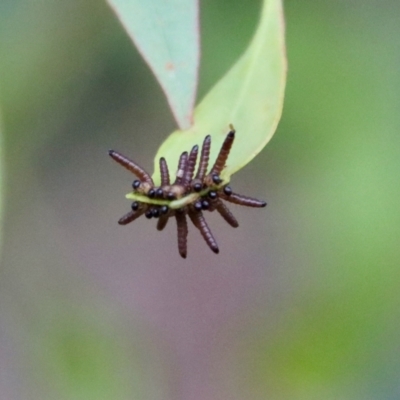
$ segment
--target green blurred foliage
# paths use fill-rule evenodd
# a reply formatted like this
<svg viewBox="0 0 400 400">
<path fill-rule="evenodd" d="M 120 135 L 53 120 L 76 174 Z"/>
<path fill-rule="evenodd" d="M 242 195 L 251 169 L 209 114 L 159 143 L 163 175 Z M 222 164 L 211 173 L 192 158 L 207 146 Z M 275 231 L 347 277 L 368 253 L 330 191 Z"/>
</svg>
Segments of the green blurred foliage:
<svg viewBox="0 0 400 400">
<path fill-rule="evenodd" d="M 398 210 L 400 161 L 399 67 L 400 3 L 396 1 L 361 0 L 326 2 L 286 0 L 285 4 L 289 69 L 284 117 L 273 140 L 258 157 L 234 178 L 237 185 L 254 193 L 258 189 L 268 200 L 266 219 L 241 215 L 242 242 L 236 242 L 232 235 L 224 243 L 227 252 L 251 269 L 250 257 L 264 262 L 270 285 L 256 294 L 251 307 L 242 306 L 231 320 L 222 324 L 214 346 L 213 377 L 221 398 L 284 399 L 399 399 L 399 306 L 400 214 Z M 97 233 L 115 221 L 126 205 L 121 187 L 128 178 L 113 171 L 105 159 L 107 147 L 121 148 L 149 170 L 158 145 L 175 126 L 161 91 L 105 2 L 72 0 L 67 2 L 8 0 L 0 4 L 0 98 L 5 135 L 5 159 L 7 174 L 4 255 L 0 277 L 2 348 L 6 354 L 0 361 L 2 391 L 14 399 L 37 398 L 178 398 L 172 387 L 178 375 L 159 336 L 148 334 L 150 324 L 140 312 L 132 316 L 132 309 L 106 289 L 106 281 L 124 271 L 116 259 L 106 255 L 113 250 L 129 261 L 134 246 L 136 258 L 144 245 L 123 233 L 114 241 Z M 260 1 L 202 1 L 202 60 L 200 98 L 243 52 L 256 24 Z M 98 278 L 97 252 L 107 260 L 103 281 Z M 231 268 L 233 260 L 212 264 L 215 270 Z M 144 275 L 149 261 L 142 257 L 137 273 Z M 143 291 L 157 293 L 151 285 Z M 135 292 L 132 305 L 141 297 Z"/>
</svg>

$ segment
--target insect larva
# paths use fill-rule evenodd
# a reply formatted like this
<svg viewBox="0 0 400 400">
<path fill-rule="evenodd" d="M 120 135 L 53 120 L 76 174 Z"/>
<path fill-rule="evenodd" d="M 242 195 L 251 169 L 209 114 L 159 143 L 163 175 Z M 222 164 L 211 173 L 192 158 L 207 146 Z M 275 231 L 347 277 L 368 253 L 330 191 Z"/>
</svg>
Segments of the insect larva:
<svg viewBox="0 0 400 400">
<path fill-rule="evenodd" d="M 196 144 L 192 149 L 188 158 L 186 169 L 185 171 L 183 183 L 186 185 L 190 183 L 193 178 L 194 171 L 197 159 L 198 153 L 198 147 Z"/>
<path fill-rule="evenodd" d="M 224 194 L 226 193 L 222 193 L 221 196 L 223 199 L 229 202 L 240 205 L 250 207 L 261 208 L 266 206 L 267 204 L 265 201 L 261 201 L 253 198 L 242 195 L 232 193 L 229 195 Z"/>
<path fill-rule="evenodd" d="M 135 220 L 145 213 L 146 209 L 146 207 L 141 208 L 136 210 L 133 210 L 129 212 L 119 219 L 118 224 L 122 225 L 126 225 Z"/>
<path fill-rule="evenodd" d="M 209 158 L 211 143 L 211 136 L 207 135 L 204 140 L 203 143 L 201 151 L 201 157 L 200 155 L 199 165 L 195 179 L 198 180 L 202 181 L 207 172 L 207 170 Z"/>
<path fill-rule="evenodd" d="M 210 175 L 219 175 L 224 168 L 225 166 L 226 161 L 228 157 L 235 137 L 235 131 L 231 125 L 231 130 L 226 137 L 221 148 L 213 167 L 212 168 L 210 172 Z"/>
<path fill-rule="evenodd" d="M 153 186 L 154 184 L 152 179 L 150 175 L 142 168 L 133 161 L 124 156 L 118 152 L 113 150 L 109 150 L 109 154 L 114 160 L 134 174 L 142 181 L 150 184 Z"/>
<path fill-rule="evenodd" d="M 169 172 L 167 163 L 164 157 L 161 157 L 159 161 L 160 170 L 161 182 L 161 186 L 169 185 L 170 183 Z"/>
<path fill-rule="evenodd" d="M 162 231 L 166 226 L 168 222 L 170 216 L 168 215 L 161 215 L 157 223 L 157 230 Z"/>
<path fill-rule="evenodd" d="M 174 185 L 177 185 L 182 184 L 186 168 L 187 164 L 188 157 L 188 153 L 187 152 L 183 152 L 180 157 L 178 164 L 178 169 L 176 175 L 176 181 L 175 179 Z"/>
<path fill-rule="evenodd" d="M 194 211 L 192 210 L 188 213 L 190 218 L 195 226 L 200 232 L 205 241 L 212 251 L 217 254 L 219 253 L 219 249 L 216 241 L 212 234 L 210 229 L 201 211 Z"/>
<path fill-rule="evenodd" d="M 235 228 L 239 226 L 238 222 L 229 209 L 220 199 L 218 199 L 214 202 L 215 208 L 223 218 L 228 224 Z"/>
<path fill-rule="evenodd" d="M 187 254 L 187 241 L 188 229 L 186 217 L 184 210 L 179 209 L 181 210 L 176 210 L 175 215 L 177 225 L 178 245 L 178 251 L 182 258 L 186 258 Z"/>
</svg>

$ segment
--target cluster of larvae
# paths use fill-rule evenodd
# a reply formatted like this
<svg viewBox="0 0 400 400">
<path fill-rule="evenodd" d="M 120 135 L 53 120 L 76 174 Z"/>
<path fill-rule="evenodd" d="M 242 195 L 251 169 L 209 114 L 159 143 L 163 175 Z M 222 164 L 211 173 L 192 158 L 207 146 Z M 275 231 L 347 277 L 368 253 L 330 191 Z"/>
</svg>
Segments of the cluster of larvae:
<svg viewBox="0 0 400 400">
<path fill-rule="evenodd" d="M 220 176 L 224 168 L 235 137 L 235 131 L 231 125 L 230 130 L 226 137 L 213 166 L 207 174 L 211 142 L 211 136 L 206 136 L 202 145 L 198 168 L 195 177 L 194 175 L 199 149 L 197 145 L 192 148 L 190 152 L 182 152 L 179 161 L 175 181 L 171 183 L 166 160 L 162 157 L 159 161 L 161 180 L 161 186 L 156 187 L 150 175 L 134 162 L 114 150 L 110 150 L 109 154 L 114 160 L 133 173 L 138 179 L 133 181 L 133 197 L 141 199 L 143 201 L 134 201 L 131 206 L 131 210 L 117 222 L 121 225 L 125 225 L 144 215 L 149 219 L 156 218 L 158 231 L 164 230 L 170 217 L 175 217 L 177 226 L 179 254 L 185 259 L 187 255 L 187 238 L 188 232 L 187 215 L 199 231 L 207 244 L 214 253 L 219 253 L 218 245 L 203 215 L 203 211 L 217 211 L 228 224 L 235 228 L 239 225 L 236 219 L 223 201 L 250 207 L 266 207 L 266 202 L 233 193 L 231 187 L 224 183 Z"/>
</svg>

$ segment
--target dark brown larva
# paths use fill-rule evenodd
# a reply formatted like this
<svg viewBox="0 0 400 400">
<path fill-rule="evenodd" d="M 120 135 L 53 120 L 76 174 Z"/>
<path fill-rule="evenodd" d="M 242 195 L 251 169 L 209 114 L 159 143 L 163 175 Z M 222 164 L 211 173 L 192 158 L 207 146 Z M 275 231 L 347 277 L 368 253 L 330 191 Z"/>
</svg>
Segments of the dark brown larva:
<svg viewBox="0 0 400 400">
<path fill-rule="evenodd" d="M 253 198 L 233 193 L 231 193 L 228 197 L 225 193 L 220 196 L 224 199 L 229 202 L 240 205 L 250 207 L 261 208 L 266 206 L 268 204 L 264 201 L 261 201 Z"/>
<path fill-rule="evenodd" d="M 169 172 L 167 163 L 165 159 L 166 158 L 161 157 L 159 161 L 160 169 L 161 182 L 161 186 L 165 186 L 170 184 Z"/>
<path fill-rule="evenodd" d="M 226 161 L 228 157 L 235 137 L 235 130 L 231 129 L 231 130 L 226 137 L 218 155 L 214 165 L 211 170 L 210 174 L 213 175 L 220 175 L 225 166 Z"/>
<path fill-rule="evenodd" d="M 235 228 L 239 226 L 238 222 L 229 209 L 219 198 L 215 202 L 215 208 L 223 218 L 228 224 Z"/>
<path fill-rule="evenodd" d="M 219 253 L 219 249 L 216 241 L 209 228 L 201 211 L 194 211 L 190 212 L 189 210 L 189 216 L 192 221 L 194 225 L 200 232 L 205 241 L 212 251 L 217 254 Z"/>
<path fill-rule="evenodd" d="M 211 136 L 207 135 L 204 140 L 203 142 L 200 159 L 198 170 L 195 179 L 198 180 L 202 181 L 203 180 L 205 175 L 206 175 L 208 164 L 211 145 Z"/>
<path fill-rule="evenodd" d="M 162 215 L 159 219 L 157 225 L 157 230 L 162 231 L 166 226 L 168 222 L 170 216 L 167 213 L 166 215 Z"/>
<path fill-rule="evenodd" d="M 176 175 L 176 179 L 174 183 L 176 185 L 182 184 L 184 177 L 187 165 L 188 158 L 188 154 L 187 152 L 183 152 L 180 157 L 178 165 L 178 169 Z"/>
<path fill-rule="evenodd" d="M 121 154 L 118 152 L 113 150 L 109 150 L 109 154 L 114 160 L 134 174 L 142 181 L 146 182 L 152 185 L 154 185 L 153 181 L 150 175 L 142 168 L 134 162 Z"/>
<path fill-rule="evenodd" d="M 176 221 L 177 225 L 178 245 L 179 254 L 180 254 L 182 258 L 186 258 L 187 254 L 187 241 L 188 229 L 186 217 L 185 212 L 184 210 L 177 210 L 175 213 Z"/>
<path fill-rule="evenodd" d="M 145 213 L 146 209 L 144 206 L 143 208 L 135 211 L 131 211 L 129 212 L 119 219 L 118 223 L 121 225 L 126 225 L 135 220 Z"/>
<path fill-rule="evenodd" d="M 184 176 L 184 184 L 187 185 L 192 181 L 193 176 L 198 154 L 198 147 L 196 144 L 192 149 L 189 156 L 187 163 L 187 165 Z"/>
<path fill-rule="evenodd" d="M 216 241 L 206 221 L 202 211 L 217 211 L 229 225 L 236 228 L 240 225 L 229 209 L 222 200 L 232 203 L 249 207 L 266 207 L 266 202 L 234 193 L 231 188 L 224 183 L 220 176 L 226 164 L 235 136 L 235 131 L 231 125 L 230 130 L 209 173 L 207 173 L 211 143 L 211 136 L 206 136 L 203 142 L 196 175 L 193 179 L 198 153 L 198 146 L 194 146 L 189 154 L 185 151 L 180 155 L 175 181 L 171 185 L 167 162 L 162 156 L 159 161 L 161 181 L 161 187 L 155 187 L 152 179 L 146 171 L 132 161 L 115 151 L 110 150 L 109 154 L 113 159 L 133 173 L 140 179 L 133 182 L 133 192 L 148 197 L 149 202 L 135 201 L 131 205 L 132 210 L 121 218 L 118 223 L 122 225 L 126 225 L 135 220 L 144 214 L 148 219 L 157 218 L 157 229 L 161 232 L 166 226 L 170 217 L 175 217 L 177 225 L 178 251 L 182 258 L 187 258 L 187 242 L 188 228 L 186 215 L 188 215 L 194 225 L 200 232 L 204 240 L 214 253 L 218 253 L 219 249 Z M 171 201 L 182 198 L 191 194 L 187 199 L 192 199 L 177 209 L 173 209 L 169 207 Z"/>
</svg>

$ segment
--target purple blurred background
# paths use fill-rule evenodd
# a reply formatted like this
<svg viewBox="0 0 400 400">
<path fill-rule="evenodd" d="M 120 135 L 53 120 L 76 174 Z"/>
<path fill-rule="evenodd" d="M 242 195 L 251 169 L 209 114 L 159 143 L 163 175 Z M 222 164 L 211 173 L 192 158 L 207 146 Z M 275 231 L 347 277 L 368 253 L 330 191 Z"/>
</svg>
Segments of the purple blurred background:
<svg viewBox="0 0 400 400">
<path fill-rule="evenodd" d="M 2 267 L 0 271 L 0 399 L 182 399 L 186 400 L 259 399 L 399 399 L 399 261 L 400 215 L 398 210 L 400 159 L 399 74 L 400 52 L 398 48 L 400 4 L 393 1 L 286 1 L 289 78 L 284 116 L 275 137 L 258 157 L 231 179 L 235 191 L 268 201 L 267 209 L 258 210 L 231 207 L 241 226 L 235 231 L 213 213 L 207 218 L 221 248 L 218 257 L 210 252 L 196 230 L 190 229 L 188 260 L 179 259 L 174 222 L 161 234 L 145 218 L 123 228 L 115 222 L 130 208 L 125 197 L 133 177 L 108 158 L 107 149 L 116 148 L 150 171 L 157 148 L 175 126 L 163 94 L 105 2 L 72 0 L 68 2 L 7 0 L 0 5 L 0 95 L 5 136 L 6 202 Z M 201 5 L 202 51 L 200 98 L 244 50 L 257 23 L 260 1 L 204 0 Z"/>
</svg>

